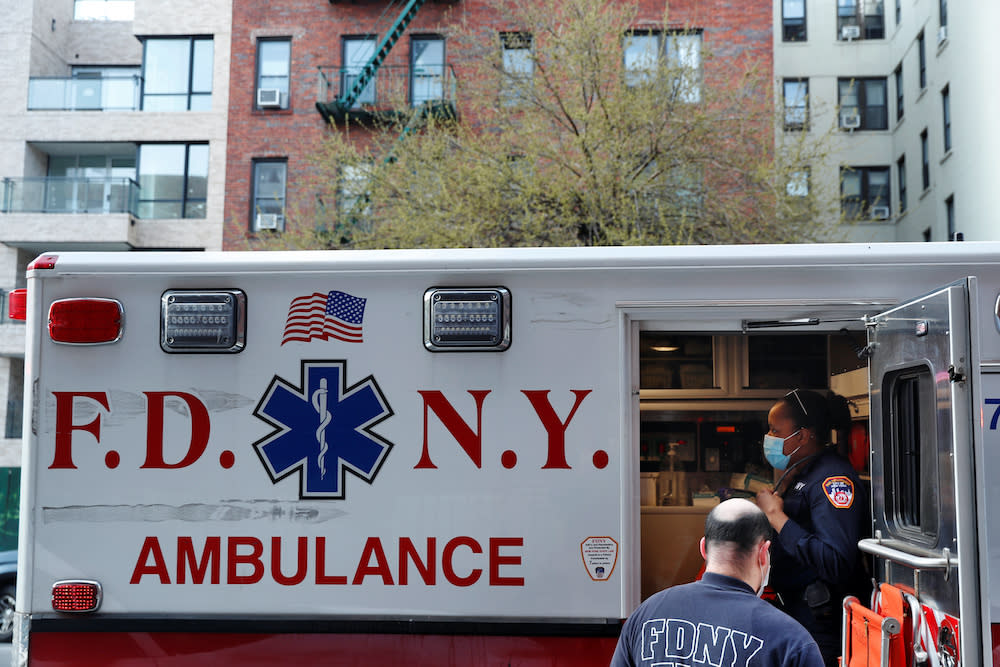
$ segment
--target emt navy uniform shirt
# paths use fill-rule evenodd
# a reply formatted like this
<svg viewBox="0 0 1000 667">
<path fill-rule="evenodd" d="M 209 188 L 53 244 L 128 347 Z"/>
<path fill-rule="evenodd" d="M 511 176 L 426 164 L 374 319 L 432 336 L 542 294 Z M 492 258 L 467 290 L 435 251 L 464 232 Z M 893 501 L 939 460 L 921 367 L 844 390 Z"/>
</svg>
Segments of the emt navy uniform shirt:
<svg viewBox="0 0 1000 667">
<path fill-rule="evenodd" d="M 822 667 L 823 663 L 818 647 L 807 631 L 791 617 L 756 596 L 755 592 L 741 580 L 709 572 L 699 581 L 669 588 L 654 594 L 640 605 L 625 622 L 610 667 L 657 666 L 684 667 L 726 665 L 736 667 Z"/>
</svg>

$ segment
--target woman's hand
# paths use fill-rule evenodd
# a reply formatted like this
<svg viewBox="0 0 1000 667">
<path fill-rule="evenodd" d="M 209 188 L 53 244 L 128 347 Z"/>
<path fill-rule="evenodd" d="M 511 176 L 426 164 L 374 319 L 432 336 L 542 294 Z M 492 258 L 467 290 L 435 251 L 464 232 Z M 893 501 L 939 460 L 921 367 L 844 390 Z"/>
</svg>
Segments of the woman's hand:
<svg viewBox="0 0 1000 667">
<path fill-rule="evenodd" d="M 773 528 L 779 533 L 788 520 L 788 516 L 784 513 L 783 506 L 783 499 L 770 490 L 761 490 L 756 495 L 757 504 L 764 512 Z"/>
</svg>

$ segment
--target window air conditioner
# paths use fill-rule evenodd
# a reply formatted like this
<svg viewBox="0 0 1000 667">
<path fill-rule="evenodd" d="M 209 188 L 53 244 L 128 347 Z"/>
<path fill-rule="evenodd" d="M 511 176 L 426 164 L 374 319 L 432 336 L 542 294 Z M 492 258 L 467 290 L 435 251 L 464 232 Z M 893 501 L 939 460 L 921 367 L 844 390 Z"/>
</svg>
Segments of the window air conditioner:
<svg viewBox="0 0 1000 667">
<path fill-rule="evenodd" d="M 283 216 L 278 214 L 272 214 L 258 213 L 256 216 L 256 220 L 255 224 L 257 230 L 278 230 L 280 225 L 283 223 Z"/>
<path fill-rule="evenodd" d="M 870 216 L 872 219 L 883 220 L 890 218 L 890 208 L 887 206 L 873 206 L 870 210 Z"/>
<path fill-rule="evenodd" d="M 842 128 L 851 130 L 859 128 L 861 125 L 861 116 L 857 113 L 842 113 L 840 119 Z"/>
<path fill-rule="evenodd" d="M 937 42 L 940 46 L 947 38 L 947 25 L 942 25 L 939 29 L 937 38 Z"/>
<path fill-rule="evenodd" d="M 841 27 L 841 39 L 851 41 L 860 38 L 861 34 L 860 26 L 856 25 L 846 25 Z"/>
<path fill-rule="evenodd" d="M 261 108 L 278 108 L 281 104 L 281 93 L 279 89 L 264 89 L 262 88 L 257 90 L 257 106 Z"/>
</svg>

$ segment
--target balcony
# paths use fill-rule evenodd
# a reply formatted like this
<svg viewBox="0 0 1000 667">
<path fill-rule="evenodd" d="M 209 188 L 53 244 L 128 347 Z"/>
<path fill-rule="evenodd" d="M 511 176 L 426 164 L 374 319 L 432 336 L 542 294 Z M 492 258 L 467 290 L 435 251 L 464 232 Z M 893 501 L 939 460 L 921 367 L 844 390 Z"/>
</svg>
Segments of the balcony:
<svg viewBox="0 0 1000 667">
<path fill-rule="evenodd" d="M 375 119 L 390 120 L 408 119 L 417 116 L 423 117 L 430 114 L 449 117 L 456 116 L 456 77 L 451 64 L 418 67 L 400 66 L 382 66 L 349 107 L 344 105 L 361 72 L 361 68 L 346 68 L 320 67 L 318 73 L 318 98 L 317 105 L 325 119 L 340 122 L 349 117 L 353 120 L 368 121 Z"/>
<path fill-rule="evenodd" d="M 0 213 L 103 214 L 126 213 L 136 216 L 139 188 L 137 182 L 128 178 L 4 178 L 3 183 L 2 200 L 0 200 Z"/>
<path fill-rule="evenodd" d="M 28 110 L 85 111 L 137 111 L 140 107 L 141 77 L 135 76 L 120 77 L 29 78 Z"/>
</svg>

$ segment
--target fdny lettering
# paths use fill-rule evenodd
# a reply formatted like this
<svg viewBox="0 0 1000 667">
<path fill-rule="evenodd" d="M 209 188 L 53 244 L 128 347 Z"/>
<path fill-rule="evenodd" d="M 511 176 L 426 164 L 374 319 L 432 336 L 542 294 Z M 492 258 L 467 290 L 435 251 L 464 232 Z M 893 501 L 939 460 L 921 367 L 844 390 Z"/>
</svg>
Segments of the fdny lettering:
<svg viewBox="0 0 1000 667">
<path fill-rule="evenodd" d="M 268 577 L 280 585 L 291 586 L 302 584 L 355 586 L 374 583 L 389 586 L 425 585 L 430 586 L 445 584 L 463 588 L 482 583 L 491 587 L 524 587 L 524 577 L 515 575 L 522 564 L 523 537 L 490 537 L 485 546 L 471 536 L 458 536 L 445 541 L 429 536 L 423 545 L 408 537 L 399 537 L 388 553 L 380 537 L 368 537 L 357 560 L 347 573 L 340 569 L 336 575 L 328 557 L 326 537 L 294 537 L 294 558 L 282 559 L 289 550 L 283 547 L 283 538 L 278 536 L 262 539 L 251 536 L 208 536 L 199 547 L 191 536 L 178 536 L 174 549 L 166 551 L 157 536 L 147 536 L 141 546 L 129 584 L 152 580 L 162 584 L 217 584 L 246 585 L 259 583 Z M 329 553 L 335 557 L 343 553 L 342 545 L 332 544 Z M 455 561 L 478 563 L 482 566 L 460 568 Z M 390 562 L 390 555 L 395 556 L 394 564 Z"/>
<path fill-rule="evenodd" d="M 700 623 L 696 626 L 689 621 L 681 619 L 650 619 L 643 624 L 641 657 L 644 662 L 651 661 L 659 667 L 685 667 L 700 665 L 746 667 L 754 656 L 763 646 L 763 641 L 756 636 L 726 627 Z"/>
</svg>

